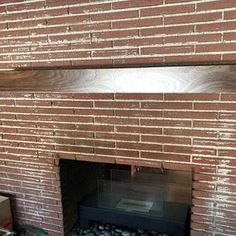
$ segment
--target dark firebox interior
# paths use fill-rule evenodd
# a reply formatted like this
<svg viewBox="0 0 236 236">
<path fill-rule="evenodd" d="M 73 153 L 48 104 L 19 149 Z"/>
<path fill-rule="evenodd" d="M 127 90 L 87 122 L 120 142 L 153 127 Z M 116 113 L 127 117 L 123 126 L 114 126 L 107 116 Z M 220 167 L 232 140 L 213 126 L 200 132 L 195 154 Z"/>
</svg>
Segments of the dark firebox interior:
<svg viewBox="0 0 236 236">
<path fill-rule="evenodd" d="M 97 180 L 100 178 L 110 179 L 110 170 L 113 169 L 130 170 L 130 166 L 122 165 L 107 164 L 91 162 L 80 161 L 64 160 L 60 160 L 60 176 L 62 196 L 63 212 L 64 218 L 65 234 L 67 235 L 77 221 L 78 219 L 78 203 L 84 198 L 92 191 L 96 190 L 97 186 Z"/>
<path fill-rule="evenodd" d="M 65 160 L 61 159 L 60 162 L 60 176 L 62 196 L 63 211 L 65 231 L 65 235 L 68 235 L 71 230 L 78 221 L 78 209 L 79 203 L 85 199 L 98 188 L 98 179 L 104 179 L 111 180 L 111 170 L 125 171 L 131 175 L 134 169 L 128 165 L 118 165 L 81 161 Z M 151 168 L 138 168 L 139 173 L 149 173 L 154 174 L 155 181 L 157 182 L 157 186 L 161 184 L 167 193 L 162 200 L 169 202 L 177 202 L 191 206 L 192 173 L 190 172 L 165 170 L 163 174 L 161 169 Z"/>
</svg>

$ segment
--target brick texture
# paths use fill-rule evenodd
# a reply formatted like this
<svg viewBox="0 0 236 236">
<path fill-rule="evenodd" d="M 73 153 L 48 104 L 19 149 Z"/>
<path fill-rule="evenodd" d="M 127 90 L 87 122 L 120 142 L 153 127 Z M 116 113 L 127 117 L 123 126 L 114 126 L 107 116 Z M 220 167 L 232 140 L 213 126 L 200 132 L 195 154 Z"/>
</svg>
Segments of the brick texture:
<svg viewBox="0 0 236 236">
<path fill-rule="evenodd" d="M 158 65 L 165 64 L 184 64 L 223 63 L 234 61 L 236 49 L 235 45 L 236 9 L 235 1 L 231 0 L 150 0 L 146 1 L 128 0 L 111 0 L 97 1 L 85 0 L 81 1 L 69 0 L 65 1 L 45 0 L 17 1 L 5 0 L 0 2 L 0 70 L 8 70 L 17 68 L 60 67 L 66 68 L 77 67 L 120 66 L 146 64 Z"/>
<path fill-rule="evenodd" d="M 59 159 L 84 160 L 99 162 L 127 164 L 132 162 L 138 165 L 159 167 L 163 164 L 164 168 L 182 170 L 192 170 L 194 174 L 191 225 L 192 235 L 236 235 L 236 213 L 235 194 L 236 172 L 236 151 L 235 94 L 105 94 L 40 93 L 39 93 L 2 92 L 0 98 L 1 123 L 0 128 L 0 191 L 11 194 L 14 198 L 17 222 L 38 225 L 49 231 L 51 235 L 63 235 L 63 219 L 59 173 Z"/>
</svg>

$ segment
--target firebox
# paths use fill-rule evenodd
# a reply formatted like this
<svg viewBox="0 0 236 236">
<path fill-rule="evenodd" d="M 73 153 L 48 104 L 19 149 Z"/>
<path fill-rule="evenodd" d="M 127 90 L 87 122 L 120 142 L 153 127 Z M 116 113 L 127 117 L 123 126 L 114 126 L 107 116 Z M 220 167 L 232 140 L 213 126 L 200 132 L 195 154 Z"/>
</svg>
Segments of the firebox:
<svg viewBox="0 0 236 236">
<path fill-rule="evenodd" d="M 64 224 L 68 235 L 73 227 L 75 227 L 72 235 L 76 235 L 75 231 L 79 229 L 78 235 L 89 235 L 89 229 L 94 227 L 95 222 L 112 225 L 118 227 L 126 227 L 133 231 L 137 229 L 150 232 L 157 232 L 161 235 L 189 235 L 190 223 L 190 215 L 192 180 L 192 173 L 189 171 L 177 171 L 152 168 L 145 168 L 126 165 L 122 165 L 95 163 L 82 161 L 60 160 L 61 184 L 64 214 Z"/>
</svg>

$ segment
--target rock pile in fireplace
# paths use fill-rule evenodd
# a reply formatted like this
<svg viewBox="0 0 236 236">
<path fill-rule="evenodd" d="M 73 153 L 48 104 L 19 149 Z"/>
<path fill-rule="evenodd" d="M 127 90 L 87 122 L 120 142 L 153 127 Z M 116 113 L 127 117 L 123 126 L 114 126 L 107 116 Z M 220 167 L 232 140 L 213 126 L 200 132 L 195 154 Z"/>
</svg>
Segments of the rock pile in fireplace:
<svg viewBox="0 0 236 236">
<path fill-rule="evenodd" d="M 77 224 L 74 229 L 71 231 L 70 236 L 169 236 L 171 235 L 152 231 L 147 231 L 140 229 L 131 229 L 126 227 L 113 225 L 109 224 L 94 222 L 91 226 L 87 228 L 81 227 Z"/>
</svg>

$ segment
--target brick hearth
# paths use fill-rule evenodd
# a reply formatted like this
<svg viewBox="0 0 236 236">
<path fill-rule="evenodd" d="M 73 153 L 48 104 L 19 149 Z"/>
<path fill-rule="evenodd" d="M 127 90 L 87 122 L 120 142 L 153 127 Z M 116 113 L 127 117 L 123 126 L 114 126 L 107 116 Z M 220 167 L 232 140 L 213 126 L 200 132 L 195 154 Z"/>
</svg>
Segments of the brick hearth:
<svg viewBox="0 0 236 236">
<path fill-rule="evenodd" d="M 59 93 L 16 93 L 2 92 L 0 100 L 1 110 L 0 186 L 1 192 L 13 194 L 14 202 L 15 217 L 19 224 L 26 223 L 40 226 L 49 231 L 51 235 L 63 235 L 63 218 L 59 174 L 59 158 L 109 163 L 130 164 L 145 166 L 159 167 L 163 162 L 164 168 L 181 170 L 192 169 L 194 173 L 191 226 L 193 235 L 212 235 L 217 232 L 233 235 L 235 231 L 235 180 L 236 176 L 235 167 L 235 146 L 236 142 L 235 129 L 235 103 L 236 95 L 232 94 L 85 94 Z"/>
</svg>

